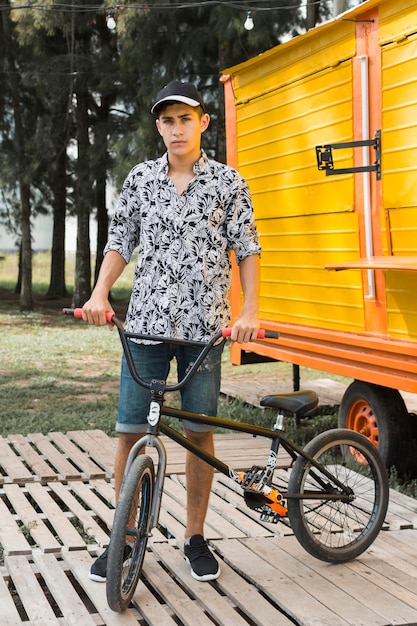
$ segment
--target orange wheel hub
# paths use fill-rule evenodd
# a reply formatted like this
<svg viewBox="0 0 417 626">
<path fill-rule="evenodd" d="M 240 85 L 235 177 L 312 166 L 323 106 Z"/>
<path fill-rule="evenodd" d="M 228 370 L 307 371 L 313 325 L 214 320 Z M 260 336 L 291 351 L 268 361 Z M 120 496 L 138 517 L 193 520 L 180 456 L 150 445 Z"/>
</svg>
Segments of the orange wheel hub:
<svg viewBox="0 0 417 626">
<path fill-rule="evenodd" d="M 378 447 L 378 425 L 373 411 L 370 405 L 363 400 L 358 400 L 351 405 L 349 412 L 347 416 L 346 427 L 363 435 L 376 447 Z"/>
</svg>

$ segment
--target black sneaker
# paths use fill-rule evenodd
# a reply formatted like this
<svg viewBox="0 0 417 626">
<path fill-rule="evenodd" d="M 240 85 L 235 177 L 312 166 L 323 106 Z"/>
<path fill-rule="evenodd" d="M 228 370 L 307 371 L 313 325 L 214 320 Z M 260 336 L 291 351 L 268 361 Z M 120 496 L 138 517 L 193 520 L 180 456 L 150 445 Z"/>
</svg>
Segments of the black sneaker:
<svg viewBox="0 0 417 626">
<path fill-rule="evenodd" d="M 219 565 L 212 553 L 209 549 L 202 535 L 193 535 L 190 539 L 189 544 L 184 545 L 185 560 L 191 565 L 191 574 L 194 579 L 201 581 L 207 581 L 216 579 L 220 574 L 220 570 Z"/>
<path fill-rule="evenodd" d="M 106 582 L 107 563 L 108 557 L 108 546 L 104 551 L 94 562 L 91 566 L 89 573 L 89 578 L 94 581 L 99 582 Z M 124 562 L 126 562 L 131 554 L 132 550 L 131 546 L 126 545 L 124 549 Z"/>
</svg>

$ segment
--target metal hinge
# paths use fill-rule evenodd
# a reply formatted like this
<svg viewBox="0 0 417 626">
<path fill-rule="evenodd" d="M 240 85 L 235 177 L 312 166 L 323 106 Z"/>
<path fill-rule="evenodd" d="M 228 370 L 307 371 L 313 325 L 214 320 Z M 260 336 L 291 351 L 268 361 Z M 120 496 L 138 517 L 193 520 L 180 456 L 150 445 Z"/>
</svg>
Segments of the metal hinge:
<svg viewBox="0 0 417 626">
<path fill-rule="evenodd" d="M 326 176 L 332 175 L 365 172 L 376 172 L 376 179 L 381 180 L 381 131 L 377 130 L 373 139 L 322 145 L 323 146 L 316 146 L 316 153 L 318 169 L 326 171 Z M 375 160 L 372 165 L 335 169 L 333 159 L 332 150 L 346 148 L 366 147 L 367 146 L 375 148 Z"/>
</svg>

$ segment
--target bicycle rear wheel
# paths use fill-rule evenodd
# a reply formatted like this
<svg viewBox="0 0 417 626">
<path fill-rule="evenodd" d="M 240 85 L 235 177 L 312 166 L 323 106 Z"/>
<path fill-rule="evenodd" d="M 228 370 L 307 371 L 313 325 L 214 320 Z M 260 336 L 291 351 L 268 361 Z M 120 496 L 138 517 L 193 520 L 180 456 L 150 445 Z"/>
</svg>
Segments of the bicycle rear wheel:
<svg viewBox="0 0 417 626">
<path fill-rule="evenodd" d="M 140 575 L 147 545 L 149 530 L 149 520 L 152 504 L 154 485 L 154 465 L 152 459 L 146 455 L 139 455 L 134 460 L 124 480 L 119 500 L 116 509 L 109 547 L 106 586 L 107 600 L 111 609 L 118 612 L 125 610 L 128 606 L 135 591 Z M 130 555 L 126 558 L 125 550 L 127 537 L 132 549 Z"/>
<path fill-rule="evenodd" d="M 384 463 L 376 448 L 361 434 L 347 429 L 333 429 L 320 434 L 307 444 L 305 451 L 331 473 L 333 479 L 302 457 L 297 458 L 289 480 L 287 508 L 291 525 L 296 537 L 305 550 L 317 558 L 330 563 L 342 563 L 356 558 L 370 546 L 377 536 L 383 524 L 388 506 L 389 492 L 388 478 Z M 346 489 L 341 489 L 334 479 L 343 484 Z"/>
</svg>

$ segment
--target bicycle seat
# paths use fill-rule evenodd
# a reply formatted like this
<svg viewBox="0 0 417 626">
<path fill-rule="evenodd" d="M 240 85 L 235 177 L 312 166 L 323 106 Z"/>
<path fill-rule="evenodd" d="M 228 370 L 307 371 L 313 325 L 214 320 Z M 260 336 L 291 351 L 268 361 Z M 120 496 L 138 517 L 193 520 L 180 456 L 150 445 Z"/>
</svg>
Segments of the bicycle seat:
<svg viewBox="0 0 417 626">
<path fill-rule="evenodd" d="M 261 406 L 280 410 L 279 409 L 291 412 L 298 418 L 307 416 L 313 413 L 318 408 L 318 397 L 315 391 L 309 390 L 304 390 L 302 391 L 289 392 L 287 393 L 270 395 L 263 397 L 260 401 Z"/>
</svg>

